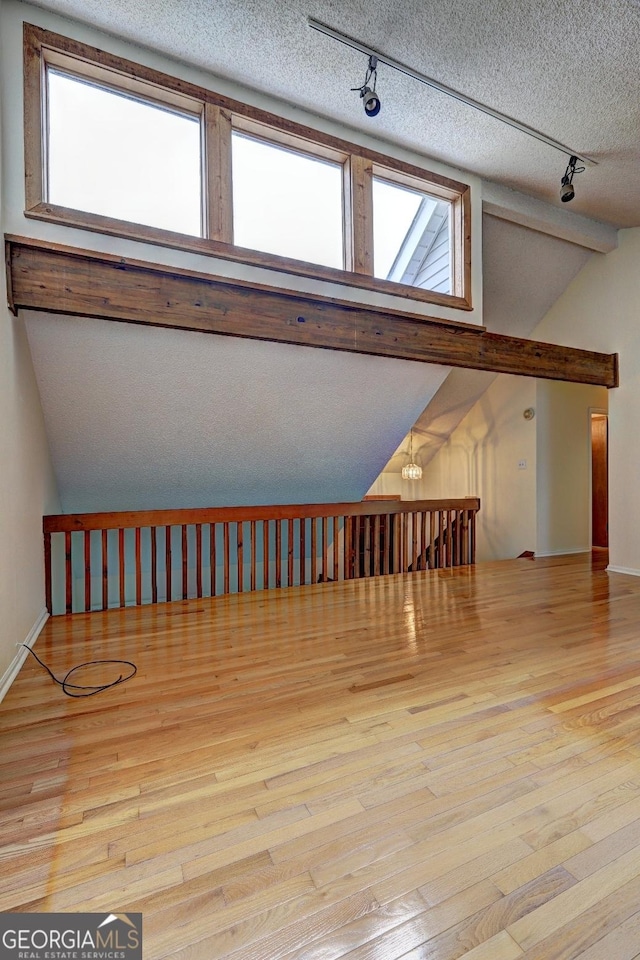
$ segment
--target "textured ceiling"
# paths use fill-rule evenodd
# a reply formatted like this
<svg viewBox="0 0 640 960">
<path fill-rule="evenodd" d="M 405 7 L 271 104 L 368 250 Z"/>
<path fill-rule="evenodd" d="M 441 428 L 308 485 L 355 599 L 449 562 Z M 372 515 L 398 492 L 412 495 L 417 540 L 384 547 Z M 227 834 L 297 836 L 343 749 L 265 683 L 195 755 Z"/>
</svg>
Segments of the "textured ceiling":
<svg viewBox="0 0 640 960">
<path fill-rule="evenodd" d="M 489 331 L 527 338 L 566 287 L 593 254 L 583 248 L 521 226 L 483 215 L 483 245 L 484 320 Z M 488 387 L 496 375 L 488 372 L 453 369 L 416 423 L 413 444 L 417 462 L 424 467 L 432 459 L 450 434 Z M 394 472 L 400 471 L 407 459 L 408 443 L 406 438 L 385 469 Z"/>
<path fill-rule="evenodd" d="M 96 320 L 25 313 L 26 323 L 62 505 L 64 512 L 359 500 L 376 478 L 398 442 L 443 381 L 449 368 L 397 360 Z"/>
<path fill-rule="evenodd" d="M 579 176 L 573 210 L 620 226 L 640 225 L 640 179 L 638 175 L 638 130 L 640 126 L 640 4 L 626 0 L 536 0 L 395 0 L 215 0 L 143 0 L 45 0 L 39 5 L 88 23 L 380 137 L 401 143 L 421 152 L 559 205 L 558 186 L 567 159 L 555 150 L 381 65 L 377 84 L 384 106 L 376 119 L 365 118 L 357 95 L 348 89 L 363 82 L 367 57 L 309 29 L 306 17 L 314 17 L 480 101 L 594 158 L 600 164 Z"/>
</svg>

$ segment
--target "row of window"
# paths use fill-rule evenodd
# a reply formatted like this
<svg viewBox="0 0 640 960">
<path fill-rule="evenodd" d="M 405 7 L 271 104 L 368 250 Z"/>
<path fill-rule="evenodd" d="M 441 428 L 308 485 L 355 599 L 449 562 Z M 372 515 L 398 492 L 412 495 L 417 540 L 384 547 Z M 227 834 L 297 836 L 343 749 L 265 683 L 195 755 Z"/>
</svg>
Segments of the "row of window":
<svg viewBox="0 0 640 960">
<path fill-rule="evenodd" d="M 100 230 L 106 220 L 157 229 L 156 242 L 161 242 L 163 232 L 226 243 L 234 259 L 250 259 L 251 250 L 269 256 L 260 263 L 280 269 L 297 262 L 299 272 L 315 273 L 301 265 L 325 267 L 341 283 L 357 275 L 361 285 L 379 280 L 411 287 L 418 297 L 469 307 L 468 274 L 468 188 L 464 185 L 416 177 L 416 171 L 390 158 L 369 157 L 359 148 L 357 163 L 341 141 L 314 143 L 288 122 L 286 132 L 263 122 L 250 122 L 237 110 L 217 110 L 215 125 L 207 121 L 207 108 L 214 100 L 226 108 L 225 100 L 205 90 L 206 99 L 193 99 L 164 85 L 171 79 L 144 71 L 144 78 L 136 83 L 135 66 L 125 61 L 100 63 L 100 53 L 76 44 L 27 24 L 25 28 L 26 124 L 39 110 L 44 141 L 33 158 L 26 150 L 27 184 L 40 180 L 43 196 L 27 197 L 27 214 L 72 221 L 74 210 L 91 216 L 81 224 Z M 210 220 L 224 221 L 225 216 L 211 208 L 217 202 L 230 208 L 226 230 L 211 230 Z M 221 254 L 219 242 L 212 253 Z"/>
</svg>

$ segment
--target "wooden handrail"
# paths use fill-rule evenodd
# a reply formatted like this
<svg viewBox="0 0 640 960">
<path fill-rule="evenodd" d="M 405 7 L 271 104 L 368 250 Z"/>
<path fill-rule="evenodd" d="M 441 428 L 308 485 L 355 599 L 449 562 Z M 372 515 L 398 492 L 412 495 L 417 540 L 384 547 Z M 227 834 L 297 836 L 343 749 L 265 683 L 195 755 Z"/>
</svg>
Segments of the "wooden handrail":
<svg viewBox="0 0 640 960">
<path fill-rule="evenodd" d="M 43 531 L 47 533 L 86 530 L 123 529 L 204 523 L 243 522 L 255 520 L 276 520 L 341 516 L 371 516 L 387 514 L 409 513 L 417 511 L 435 512 L 450 509 L 480 509 L 479 497 L 462 498 L 409 501 L 397 501 L 377 500 L 320 504 L 304 504 L 202 508 L 47 515 L 43 519 Z"/>
<path fill-rule="evenodd" d="M 47 609 L 52 613 L 73 613 L 207 596 L 355 578 L 475 563 L 475 518 L 481 502 L 475 497 L 453 499 L 207 508 L 44 516 L 43 521 Z"/>
</svg>

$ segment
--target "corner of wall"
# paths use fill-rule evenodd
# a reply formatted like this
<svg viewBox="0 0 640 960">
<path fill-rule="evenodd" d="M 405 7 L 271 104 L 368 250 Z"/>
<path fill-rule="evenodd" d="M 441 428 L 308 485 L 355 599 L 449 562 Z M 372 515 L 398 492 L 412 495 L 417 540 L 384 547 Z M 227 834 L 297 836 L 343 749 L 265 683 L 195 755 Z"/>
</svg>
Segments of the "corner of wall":
<svg viewBox="0 0 640 960">
<path fill-rule="evenodd" d="M 0 272 L 0 425 L 0 691 L 4 694 L 22 664 L 26 651 L 16 654 L 16 644 L 34 642 L 45 620 L 42 518 L 43 513 L 59 510 L 57 488 L 45 429 L 43 413 L 26 334 L 22 321 L 12 316 L 8 309 L 5 273 Z M 0 166 L 0 231 L 6 230 L 6 205 L 5 166 Z M 0 103 L 0 158 L 3 158 L 2 145 L 6 140 L 5 117 Z"/>
</svg>

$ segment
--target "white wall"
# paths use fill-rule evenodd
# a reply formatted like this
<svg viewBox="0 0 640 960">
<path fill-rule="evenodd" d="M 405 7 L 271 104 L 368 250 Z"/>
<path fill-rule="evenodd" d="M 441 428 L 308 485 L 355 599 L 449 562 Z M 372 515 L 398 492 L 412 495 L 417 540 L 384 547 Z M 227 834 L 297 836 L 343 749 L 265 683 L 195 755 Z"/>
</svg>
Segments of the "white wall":
<svg viewBox="0 0 640 960">
<path fill-rule="evenodd" d="M 413 484 L 414 498 L 425 499 L 470 496 L 480 496 L 481 506 L 477 521 L 477 561 L 483 561 L 518 557 L 524 550 L 535 550 L 536 524 L 536 422 L 523 419 L 523 410 L 535 406 L 536 384 L 534 380 L 503 375 L 497 378 L 452 434 L 441 450 L 425 468 L 422 480 Z M 526 469 L 519 469 L 519 461 L 526 462 Z"/>
<path fill-rule="evenodd" d="M 0 271 L 0 644 L 0 700 L 24 655 L 16 657 L 16 643 L 33 640 L 35 631 L 42 623 L 45 605 L 42 542 L 42 515 L 46 512 L 57 512 L 59 506 L 44 428 L 41 408 L 23 322 L 12 317 L 7 308 L 5 273 Z M 0 224 L 4 225 L 5 191 L 0 188 Z M 2 181 L 3 166 L 0 170 L 0 185 Z"/>
<path fill-rule="evenodd" d="M 383 472 L 372 488 L 372 493 L 400 492 L 405 500 L 473 496 L 481 497 L 481 510 L 478 519 L 478 561 L 515 558 L 527 549 L 541 556 L 590 550 L 591 484 L 590 410 L 607 411 L 609 393 L 606 388 L 501 375 L 497 377 L 425 469 L 421 482 L 403 481 L 399 473 Z M 529 406 L 535 410 L 534 420 L 524 420 L 523 413 Z M 414 435 L 415 461 L 422 462 Z M 519 467 L 522 460 L 526 461 L 526 468 Z"/>
<path fill-rule="evenodd" d="M 620 360 L 620 387 L 609 391 L 609 540 L 610 569 L 640 574 L 640 484 L 640 444 L 638 440 L 640 411 L 640 229 L 620 231 L 618 249 L 607 255 L 595 255 L 563 294 L 534 332 L 534 338 L 606 352 L 618 352 Z"/>
<path fill-rule="evenodd" d="M 539 556 L 585 551 L 591 549 L 591 409 L 607 412 L 608 392 L 606 388 L 552 381 L 541 381 L 537 383 L 536 420 L 537 450 L 537 540 L 535 552 Z"/>
</svg>

